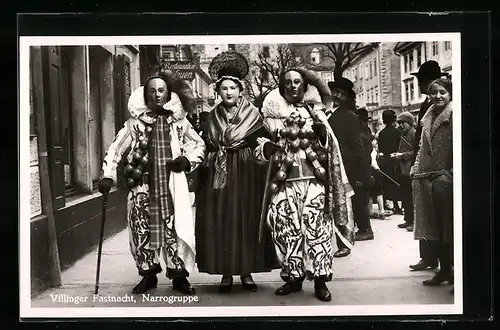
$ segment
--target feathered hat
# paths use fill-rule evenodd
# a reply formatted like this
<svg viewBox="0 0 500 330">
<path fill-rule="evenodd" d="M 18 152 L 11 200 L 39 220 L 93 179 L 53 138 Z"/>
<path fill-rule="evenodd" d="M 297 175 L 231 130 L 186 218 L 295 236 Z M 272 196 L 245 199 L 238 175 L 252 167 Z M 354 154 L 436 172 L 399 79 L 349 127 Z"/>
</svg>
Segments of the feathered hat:
<svg viewBox="0 0 500 330">
<path fill-rule="evenodd" d="M 304 67 L 297 67 L 290 69 L 283 72 L 280 78 L 280 83 L 279 90 L 283 97 L 283 86 L 282 81 L 286 72 L 295 71 L 299 73 L 302 77 L 304 81 L 306 89 L 307 94 L 307 89 L 310 85 L 316 88 L 320 96 L 323 103 L 331 102 L 332 98 L 331 91 L 324 79 L 320 75 L 313 71 Z"/>
<path fill-rule="evenodd" d="M 220 53 L 215 57 L 214 57 L 209 67 L 209 73 L 214 82 L 217 84 L 223 79 L 230 79 L 238 81 L 243 87 L 244 85 L 242 81 L 245 78 L 249 71 L 249 66 L 247 61 L 245 57 L 239 53 L 231 50 Z"/>
<path fill-rule="evenodd" d="M 182 79 L 174 72 L 170 70 L 166 70 L 162 65 L 158 70 L 157 74 L 151 77 L 146 81 L 145 85 L 153 78 L 158 77 L 163 79 L 167 84 L 173 93 L 177 94 L 181 102 L 183 108 L 186 113 L 192 113 L 196 111 L 196 102 L 194 94 L 188 82 Z"/>
</svg>

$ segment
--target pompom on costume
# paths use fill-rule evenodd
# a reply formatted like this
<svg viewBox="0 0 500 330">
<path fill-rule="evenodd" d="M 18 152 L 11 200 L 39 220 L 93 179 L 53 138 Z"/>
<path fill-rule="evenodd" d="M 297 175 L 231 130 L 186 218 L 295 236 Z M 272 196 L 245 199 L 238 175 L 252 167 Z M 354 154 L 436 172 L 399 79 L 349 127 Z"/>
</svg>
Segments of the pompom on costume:
<svg viewBox="0 0 500 330">
<path fill-rule="evenodd" d="M 171 90 L 170 99 L 163 105 L 164 111 L 158 112 L 152 111 L 146 103 L 144 87 L 140 87 L 131 94 L 128 104 L 128 109 L 131 116 L 118 133 L 108 150 L 103 162 L 101 179 L 108 178 L 116 182 L 117 176 L 117 165 L 125 153 L 127 162 L 124 173 L 118 173 L 126 176 L 129 189 L 127 201 L 127 215 L 129 235 L 129 246 L 140 276 L 154 276 L 162 271 L 159 260 L 160 250 L 163 250 L 163 256 L 167 266 L 166 275 L 171 279 L 186 278 L 194 268 L 195 260 L 194 218 L 191 208 L 186 174 L 194 171 L 203 160 L 205 155 L 205 145 L 185 116 L 192 109 L 191 92 L 186 84 L 165 73 L 161 77 L 167 83 L 167 87 Z M 184 171 L 176 172 L 168 168 L 171 161 L 181 156 L 185 157 L 190 164 Z"/>
</svg>

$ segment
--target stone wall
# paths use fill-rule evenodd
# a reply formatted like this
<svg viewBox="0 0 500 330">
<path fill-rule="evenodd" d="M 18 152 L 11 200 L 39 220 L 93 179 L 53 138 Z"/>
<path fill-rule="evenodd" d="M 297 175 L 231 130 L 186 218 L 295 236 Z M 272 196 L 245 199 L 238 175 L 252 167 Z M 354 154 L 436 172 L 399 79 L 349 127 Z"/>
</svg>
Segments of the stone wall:
<svg viewBox="0 0 500 330">
<path fill-rule="evenodd" d="M 30 91 L 29 95 L 30 99 L 29 101 L 30 105 L 30 123 L 33 123 L 30 128 L 30 136 L 29 140 L 30 146 L 30 159 L 29 157 L 30 165 L 30 205 L 31 217 L 33 217 L 42 214 L 41 197 L 40 182 L 39 167 L 37 138 L 35 128 L 35 117 L 33 101 L 33 93 L 31 83 L 31 76 L 30 79 Z"/>
<path fill-rule="evenodd" d="M 31 134 L 30 139 L 30 205 L 31 217 L 39 215 L 42 213 L 41 199 L 40 182 L 39 167 L 38 154 L 37 137 Z"/>
</svg>

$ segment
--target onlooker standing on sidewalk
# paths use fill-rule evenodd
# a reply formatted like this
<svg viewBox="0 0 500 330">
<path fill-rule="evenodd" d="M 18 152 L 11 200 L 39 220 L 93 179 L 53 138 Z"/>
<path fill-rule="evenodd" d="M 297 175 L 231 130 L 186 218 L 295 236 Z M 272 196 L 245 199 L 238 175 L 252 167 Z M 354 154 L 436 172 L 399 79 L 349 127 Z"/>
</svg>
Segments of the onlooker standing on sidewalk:
<svg viewBox="0 0 500 330">
<path fill-rule="evenodd" d="M 398 199 L 399 193 L 395 175 L 396 163 L 390 156 L 393 153 L 398 151 L 401 132 L 396 127 L 396 113 L 392 110 L 386 110 L 382 113 L 382 117 L 385 128 L 380 131 L 378 139 L 378 143 L 380 155 L 380 168 L 388 177 L 384 176 L 383 185 L 383 192 L 386 203 L 390 199 L 394 205 L 394 212 L 398 214 L 402 213 L 398 203 Z"/>
<path fill-rule="evenodd" d="M 370 174 L 370 158 L 363 145 L 363 137 L 362 126 L 358 117 L 349 108 L 349 104 L 354 104 L 352 98 L 353 94 L 353 83 L 348 79 L 343 78 L 329 83 L 334 104 L 338 106 L 328 120 L 329 124 L 338 140 L 342 157 L 349 181 L 354 190 L 355 194 L 352 198 L 352 204 L 354 220 L 358 229 L 355 238 L 357 241 L 366 240 L 372 240 L 374 237 L 370 222 L 368 206 L 369 196 Z M 339 249 L 335 254 L 336 257 L 343 257 L 348 255 L 351 251 L 345 247 L 341 240 L 337 239 Z"/>
<path fill-rule="evenodd" d="M 374 178 L 372 170 L 372 153 L 373 149 L 372 140 L 372 135 L 368 123 L 369 117 L 366 108 L 362 107 L 354 110 L 354 112 L 357 115 L 360 122 L 362 143 L 363 147 L 364 161 L 362 165 L 362 170 L 366 173 L 363 177 L 367 178 L 365 180 L 366 187 L 368 191 L 367 208 L 365 214 L 369 215 L 368 219 L 370 218 L 372 207 L 371 189 L 374 184 Z M 355 99 L 355 94 L 353 91 L 354 97 Z"/>
<path fill-rule="evenodd" d="M 370 189 L 369 207 L 370 217 L 372 218 L 385 219 L 385 213 L 383 196 L 382 187 L 383 178 L 380 172 L 380 168 L 378 164 L 378 147 L 376 138 L 372 134 L 372 146 L 373 148 L 371 154 L 371 170 L 373 179 L 373 183 Z M 373 212 L 373 200 L 375 199 L 378 205 L 378 214 Z"/>
<path fill-rule="evenodd" d="M 410 168 L 412 164 L 413 156 L 414 152 L 413 147 L 415 135 L 414 122 L 414 116 L 409 112 L 402 112 L 397 118 L 398 127 L 402 133 L 398 152 L 391 155 L 391 157 L 399 162 L 396 172 L 397 179 L 400 184 L 399 190 L 401 194 L 401 198 L 404 211 L 404 222 L 398 225 L 399 228 L 405 228 L 409 231 L 413 231 L 413 225 L 414 221 L 412 189 L 410 175 Z"/>
<path fill-rule="evenodd" d="M 452 124 L 452 89 L 451 80 L 444 78 L 439 78 L 431 83 L 429 90 L 432 105 L 422 119 L 422 134 L 420 142 L 420 148 L 411 171 L 415 211 L 415 239 L 432 241 L 436 241 L 440 269 L 431 280 L 425 280 L 422 284 L 435 286 L 447 281 L 452 285 L 453 282 L 453 169 Z"/>
<path fill-rule="evenodd" d="M 430 60 L 422 64 L 417 72 L 411 74 L 417 77 L 421 94 L 427 95 L 429 86 L 432 81 L 446 75 L 446 73 L 442 72 L 438 62 Z M 438 267 L 437 250 L 434 241 L 429 241 L 421 240 L 419 243 L 420 256 L 421 260 L 416 264 L 410 265 L 410 268 L 415 271 L 424 270 L 428 268 L 432 269 Z M 415 142 L 413 147 L 414 151 L 412 166 L 414 162 L 419 149 L 419 145 L 422 129 L 420 122 L 431 105 L 432 104 L 428 96 L 421 105 L 418 116 L 415 134 Z"/>
</svg>

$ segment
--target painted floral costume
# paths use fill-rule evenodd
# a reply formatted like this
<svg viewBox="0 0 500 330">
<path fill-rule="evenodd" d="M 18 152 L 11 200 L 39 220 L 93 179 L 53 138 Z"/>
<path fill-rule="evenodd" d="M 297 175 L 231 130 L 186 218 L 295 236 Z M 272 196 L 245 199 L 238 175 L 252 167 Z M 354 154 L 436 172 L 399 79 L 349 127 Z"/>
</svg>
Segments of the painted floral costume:
<svg viewBox="0 0 500 330">
<path fill-rule="evenodd" d="M 103 163 L 101 178 L 110 178 L 116 182 L 116 168 L 123 155 L 129 150 L 127 157 L 128 164 L 125 168 L 129 190 L 127 201 L 127 215 L 129 235 L 129 246 L 140 275 L 144 276 L 156 274 L 162 271 L 159 260 L 160 250 L 163 250 L 163 257 L 167 266 L 167 274 L 168 278 L 185 277 L 194 269 L 195 259 L 194 218 L 191 207 L 187 182 L 185 173 L 164 173 L 168 193 L 165 197 L 167 201 L 168 216 L 163 217 L 161 212 L 157 212 L 161 219 L 157 223 L 153 221 L 151 194 L 152 185 L 150 172 L 155 168 L 159 156 L 151 155 L 147 146 L 159 124 L 158 117 L 153 116 L 144 101 L 142 86 L 132 93 L 127 107 L 131 115 L 117 135 L 108 150 Z M 179 156 L 185 156 L 191 164 L 190 172 L 194 171 L 204 158 L 205 144 L 188 121 L 177 93 L 172 92 L 170 100 L 163 107 L 173 112 L 163 120 L 161 130 L 167 132 L 169 158 L 174 159 Z"/>
</svg>

